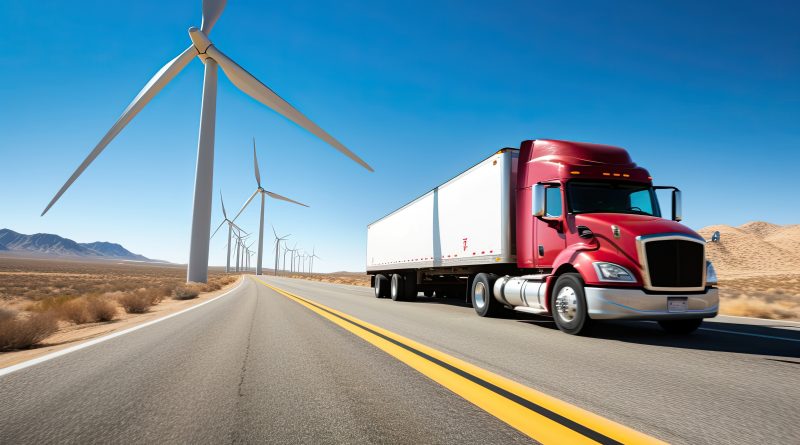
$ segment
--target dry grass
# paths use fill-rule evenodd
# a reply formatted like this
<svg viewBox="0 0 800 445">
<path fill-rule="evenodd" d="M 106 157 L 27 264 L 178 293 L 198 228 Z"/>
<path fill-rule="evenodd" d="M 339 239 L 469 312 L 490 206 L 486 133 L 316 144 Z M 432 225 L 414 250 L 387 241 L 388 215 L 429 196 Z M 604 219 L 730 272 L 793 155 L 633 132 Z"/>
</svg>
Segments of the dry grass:
<svg viewBox="0 0 800 445">
<path fill-rule="evenodd" d="M 370 276 L 364 273 L 346 272 L 335 272 L 333 273 L 316 273 L 312 274 L 302 273 L 288 273 L 285 275 L 280 275 L 293 278 L 324 282 L 329 283 L 363 286 L 370 287 Z"/>
<path fill-rule="evenodd" d="M 0 343 L 4 349 L 24 348 L 42 340 L 58 329 L 58 320 L 63 321 L 62 325 L 110 322 L 118 317 L 120 306 L 128 313 L 144 313 L 167 297 L 181 295 L 180 299 L 193 298 L 201 293 L 217 290 L 235 281 L 239 276 L 226 275 L 220 271 L 209 271 L 209 284 L 185 286 L 185 266 L 128 263 L 96 262 L 8 257 L 0 257 Z M 196 292 L 192 297 L 187 296 Z"/>
<path fill-rule="evenodd" d="M 0 351 L 28 348 L 56 332 L 58 328 L 57 318 L 53 313 L 49 312 L 40 313 L 20 314 L 7 309 L 0 309 Z"/>
<path fill-rule="evenodd" d="M 774 275 L 755 278 L 741 278 L 725 280 L 721 280 L 719 287 L 721 295 L 720 311 L 722 314 L 775 319 L 800 319 L 800 274 L 795 275 Z"/>
</svg>

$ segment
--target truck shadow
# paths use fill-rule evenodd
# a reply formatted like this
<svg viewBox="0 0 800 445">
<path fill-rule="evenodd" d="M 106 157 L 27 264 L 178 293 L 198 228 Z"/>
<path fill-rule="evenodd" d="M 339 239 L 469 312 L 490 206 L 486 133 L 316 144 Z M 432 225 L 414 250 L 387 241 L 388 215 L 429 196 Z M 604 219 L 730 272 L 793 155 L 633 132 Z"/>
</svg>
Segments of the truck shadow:
<svg viewBox="0 0 800 445">
<path fill-rule="evenodd" d="M 606 321 L 597 323 L 587 337 L 596 339 L 663 347 L 757 355 L 773 356 L 800 359 L 800 331 L 757 325 L 716 321 L 706 321 L 696 332 L 685 336 L 670 334 L 662 330 L 656 322 L 634 321 Z M 550 317 L 521 317 L 515 314 L 513 318 L 520 322 L 548 329 L 558 329 Z M 795 363 L 800 365 L 800 361 L 786 361 L 790 363 Z"/>
</svg>

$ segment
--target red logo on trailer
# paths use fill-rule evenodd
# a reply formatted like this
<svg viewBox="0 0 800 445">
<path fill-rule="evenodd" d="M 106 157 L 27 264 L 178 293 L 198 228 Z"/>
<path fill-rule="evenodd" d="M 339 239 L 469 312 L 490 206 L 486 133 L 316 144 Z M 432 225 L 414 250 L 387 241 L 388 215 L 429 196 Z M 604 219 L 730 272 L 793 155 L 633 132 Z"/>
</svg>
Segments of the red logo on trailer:
<svg viewBox="0 0 800 445">
<path fill-rule="evenodd" d="M 466 251 L 467 249 L 468 242 L 468 238 L 463 238 L 463 250 Z"/>
</svg>

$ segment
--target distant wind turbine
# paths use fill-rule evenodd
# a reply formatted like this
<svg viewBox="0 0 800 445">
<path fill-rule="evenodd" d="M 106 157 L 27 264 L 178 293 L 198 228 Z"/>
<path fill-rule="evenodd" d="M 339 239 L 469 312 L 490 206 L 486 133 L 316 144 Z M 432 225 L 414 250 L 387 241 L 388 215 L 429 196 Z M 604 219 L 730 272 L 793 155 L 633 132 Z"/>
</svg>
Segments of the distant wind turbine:
<svg viewBox="0 0 800 445">
<path fill-rule="evenodd" d="M 257 184 L 257 188 L 250 197 L 244 204 L 232 221 L 236 220 L 253 200 L 257 194 L 261 195 L 260 219 L 258 245 L 257 263 L 256 270 L 256 275 L 262 275 L 263 238 L 265 209 L 265 197 L 268 196 L 272 198 L 285 201 L 296 204 L 301 206 L 308 207 L 307 205 L 275 193 L 265 190 L 262 186 L 256 151 L 255 139 L 253 139 L 253 151 L 254 173 Z"/>
<path fill-rule="evenodd" d="M 314 259 L 321 259 L 320 257 L 315 254 L 315 248 L 316 247 L 312 248 L 312 252 L 310 266 L 310 273 L 313 274 L 313 271 Z"/>
<path fill-rule="evenodd" d="M 202 21 L 201 28 L 189 27 L 190 46 L 160 69 L 149 81 L 123 112 L 116 122 L 79 166 L 44 209 L 43 216 L 72 184 L 122 130 L 146 105 L 197 56 L 204 64 L 204 76 L 193 205 L 193 212 L 187 282 L 207 282 L 211 216 L 217 82 L 217 70 L 218 64 L 233 84 L 246 94 L 318 137 L 368 170 L 374 171 L 369 165 L 288 103 L 231 59 L 224 54 L 210 41 L 208 36 L 225 8 L 226 0 L 202 0 Z"/>
<path fill-rule="evenodd" d="M 215 235 L 222 226 L 226 223 L 228 224 L 228 238 L 226 264 L 226 273 L 230 273 L 230 267 L 231 243 L 233 231 L 235 229 L 242 231 L 234 222 L 227 218 L 227 214 L 225 208 L 221 190 L 220 191 L 220 200 L 222 208 L 224 218 L 223 220 L 211 236 L 211 239 Z"/>
<path fill-rule="evenodd" d="M 279 259 L 280 245 L 281 241 L 285 241 L 291 234 L 284 235 L 283 237 L 279 237 L 274 227 L 275 226 L 271 226 L 275 239 L 275 256 L 274 271 L 274 275 L 277 276 L 278 274 Z"/>
</svg>

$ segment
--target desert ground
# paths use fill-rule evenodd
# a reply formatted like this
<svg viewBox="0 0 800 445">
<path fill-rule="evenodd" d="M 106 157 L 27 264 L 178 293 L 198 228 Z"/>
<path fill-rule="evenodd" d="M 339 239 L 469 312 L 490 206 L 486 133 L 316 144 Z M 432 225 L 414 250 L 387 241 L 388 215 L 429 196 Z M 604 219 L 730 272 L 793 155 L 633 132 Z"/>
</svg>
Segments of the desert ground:
<svg viewBox="0 0 800 445">
<path fill-rule="evenodd" d="M 129 262 L 72 260 L 2 256 L 0 260 L 0 351 L 22 349 L 35 345 L 41 348 L 48 348 L 92 337 L 150 319 L 155 314 L 163 315 L 191 305 L 232 284 L 238 279 L 238 275 L 226 275 L 222 270 L 211 270 L 208 285 L 185 285 L 185 266 Z"/>
<path fill-rule="evenodd" d="M 778 225 L 765 222 L 750 222 L 737 227 L 722 225 L 709 226 L 698 231 L 708 240 L 716 230 L 721 234 L 720 242 L 707 244 L 707 256 L 714 264 L 720 281 L 721 303 L 721 313 L 729 315 L 746 316 L 763 318 L 800 320 L 800 225 Z"/>
</svg>

